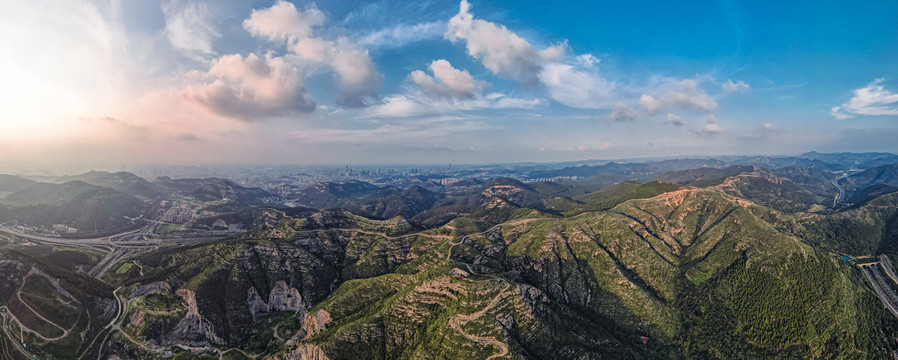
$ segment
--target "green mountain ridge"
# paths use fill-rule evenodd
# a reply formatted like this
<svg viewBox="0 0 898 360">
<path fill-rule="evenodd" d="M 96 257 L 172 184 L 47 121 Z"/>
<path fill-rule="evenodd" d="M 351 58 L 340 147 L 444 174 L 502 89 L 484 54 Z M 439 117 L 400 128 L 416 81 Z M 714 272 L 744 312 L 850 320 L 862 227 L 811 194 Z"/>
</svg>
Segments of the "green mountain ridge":
<svg viewBox="0 0 898 360">
<path fill-rule="evenodd" d="M 144 202 L 132 196 L 107 187 L 93 185 L 80 181 L 72 181 L 61 184 L 36 183 L 12 193 L 0 200 L 0 218 L 5 221 L 14 220 L 26 225 L 47 227 L 57 224 L 73 226 L 84 232 L 104 232 L 129 226 L 130 221 L 127 217 L 134 218 L 143 214 L 147 206 Z"/>
<path fill-rule="evenodd" d="M 827 253 L 820 252 L 763 218 L 777 211 L 713 190 L 691 188 L 668 191 L 650 198 L 626 200 L 607 210 L 586 212 L 570 217 L 520 217 L 492 227 L 461 219 L 422 233 L 400 218 L 386 221 L 371 220 L 343 211 L 328 210 L 300 220 L 273 211 L 267 223 L 235 240 L 139 257 L 150 279 L 162 279 L 174 288 L 193 290 L 199 314 L 209 323 L 207 334 L 191 334 L 194 344 L 240 346 L 253 352 L 280 353 L 319 351 L 331 359 L 367 357 L 384 358 L 487 357 L 506 349 L 512 356 L 530 358 L 579 358 L 600 354 L 623 358 L 661 358 L 676 353 L 694 357 L 749 358 L 777 356 L 858 358 L 877 348 L 872 339 L 887 342 L 876 333 L 888 318 L 858 314 L 859 309 L 883 313 L 875 298 L 860 285 L 857 272 Z M 305 307 L 285 318 L 277 312 L 253 319 L 253 302 L 278 305 L 283 291 L 295 289 Z M 273 350 L 265 340 L 279 337 L 285 341 Z M 458 268 L 468 274 L 464 280 L 452 273 Z M 475 341 L 471 338 L 495 339 L 496 343 Z M 258 294 L 258 300 L 246 300 L 251 292 Z M 642 335 L 650 339 L 648 345 L 641 344 Z"/>
<path fill-rule="evenodd" d="M 898 193 L 867 192 L 872 197 L 850 207 L 832 207 L 838 190 L 832 182 L 840 173 L 805 167 L 711 166 L 643 176 L 671 181 L 620 181 L 593 192 L 589 182 L 523 182 L 505 177 L 460 185 L 376 186 L 364 182 L 322 183 L 307 190 L 327 209 L 265 205 L 260 201 L 271 194 L 221 179 L 158 179 L 150 185 L 183 206 L 199 206 L 197 218 L 169 237 L 177 240 L 198 229 L 223 229 L 218 220 L 248 229 L 240 235 L 134 252 L 132 256 L 20 243 L 15 236 L 0 234 L 0 303 L 19 321 L 6 323 L 34 330 L 27 345 L 39 344 L 40 353 L 145 359 L 166 358 L 393 359 L 490 358 L 624 359 L 889 358 L 898 347 L 898 319 L 886 310 L 857 264 L 879 262 L 878 255 L 898 256 Z M 88 218 L 128 211 L 115 204 L 148 204 L 136 195 L 79 181 L 58 184 L 33 184 L 0 200 L 0 218 L 6 221 L 25 208 L 29 217 L 46 217 L 58 210 Z M 107 271 L 97 281 L 84 273 L 111 257 Z M 6 338 L 0 341 L 0 357 L 17 353 Z M 81 341 L 67 333 L 66 325 L 85 333 Z M 630 172 L 629 165 L 612 164 L 602 166 Z"/>
</svg>

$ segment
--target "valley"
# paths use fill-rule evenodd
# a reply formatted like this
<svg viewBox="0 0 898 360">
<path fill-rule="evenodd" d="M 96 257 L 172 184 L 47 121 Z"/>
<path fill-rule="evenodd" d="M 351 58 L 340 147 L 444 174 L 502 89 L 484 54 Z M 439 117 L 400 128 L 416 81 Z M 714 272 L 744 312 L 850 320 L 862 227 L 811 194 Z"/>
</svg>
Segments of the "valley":
<svg viewBox="0 0 898 360">
<path fill-rule="evenodd" d="M 73 201 L 109 201 L 122 196 L 132 196 L 145 210 L 121 225 L 74 236 L 15 215 L 22 204 L 35 203 L 22 193 L 0 201 L 11 210 L 0 226 L 0 312 L 3 328 L 0 354 L 11 359 L 113 358 L 126 359 L 184 358 L 213 359 L 486 358 L 761 358 L 771 356 L 805 358 L 889 358 L 898 348 L 898 283 L 890 257 L 898 256 L 898 192 L 875 195 L 893 180 L 830 163 L 828 170 L 812 167 L 767 168 L 734 160 L 690 169 L 697 161 L 621 164 L 576 170 L 583 180 L 560 182 L 525 182 L 509 178 L 475 179 L 458 183 L 422 182 L 402 190 L 398 185 L 318 184 L 301 191 L 301 197 L 280 197 L 255 189 L 225 179 L 136 179 L 130 175 L 93 173 L 80 177 L 99 183 L 110 176 L 143 186 L 120 186 L 123 195 Z M 42 194 L 45 206 L 65 207 L 68 200 L 53 200 Z M 87 186 L 63 187 L 78 193 Z M 73 220 L 84 215 L 57 213 Z M 670 171 L 652 175 L 651 167 Z M 61 191 L 60 199 L 76 199 Z M 17 179 L 18 186 L 36 186 Z"/>
</svg>

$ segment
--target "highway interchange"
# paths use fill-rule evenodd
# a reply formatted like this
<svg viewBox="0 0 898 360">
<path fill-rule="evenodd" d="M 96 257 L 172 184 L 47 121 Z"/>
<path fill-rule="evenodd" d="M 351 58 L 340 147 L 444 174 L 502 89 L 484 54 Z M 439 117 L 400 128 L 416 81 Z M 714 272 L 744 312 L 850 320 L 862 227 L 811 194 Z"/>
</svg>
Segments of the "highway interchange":
<svg viewBox="0 0 898 360">
<path fill-rule="evenodd" d="M 235 234 L 231 232 L 217 232 L 209 231 L 201 237 L 181 237 L 177 236 L 165 237 L 158 235 L 158 231 L 165 223 L 157 220 L 141 219 L 141 221 L 148 223 L 140 228 L 102 237 L 90 238 L 67 238 L 27 233 L 0 223 L 0 232 L 16 236 L 37 243 L 54 246 L 97 251 L 106 255 L 91 269 L 86 273 L 95 278 L 100 278 L 113 266 L 123 259 L 163 247 L 192 243 L 212 239 L 218 239 Z"/>
<path fill-rule="evenodd" d="M 95 266 L 85 272 L 91 276 L 99 279 L 114 266 L 124 259 L 163 247 L 180 245 L 223 238 L 235 234 L 227 231 L 207 231 L 199 233 L 203 236 L 160 236 L 158 232 L 162 226 L 168 224 L 159 220 L 139 219 L 147 224 L 139 228 L 107 236 L 91 238 L 67 238 L 27 233 L 9 226 L 5 223 L 0 225 L 0 232 L 15 236 L 36 243 L 53 246 L 95 251 L 106 254 Z M 26 349 L 24 343 L 20 344 L 15 335 L 9 332 L 8 325 L 12 322 L 16 322 L 20 329 L 26 329 L 4 306 L 0 311 L 0 325 L 6 337 L 15 347 L 10 349 L 3 348 L 3 352 L 13 350 L 30 358 L 37 358 Z M 105 335 L 100 345 L 102 349 L 105 341 L 116 327 L 116 323 L 122 321 L 124 315 L 124 305 L 122 299 L 114 292 L 115 297 L 118 303 L 116 315 L 110 323 L 98 333 L 91 343 L 81 354 L 79 359 L 84 357 L 101 335 Z M 30 333 L 39 334 L 31 330 L 26 330 Z M 63 329 L 67 334 L 69 330 Z"/>
</svg>

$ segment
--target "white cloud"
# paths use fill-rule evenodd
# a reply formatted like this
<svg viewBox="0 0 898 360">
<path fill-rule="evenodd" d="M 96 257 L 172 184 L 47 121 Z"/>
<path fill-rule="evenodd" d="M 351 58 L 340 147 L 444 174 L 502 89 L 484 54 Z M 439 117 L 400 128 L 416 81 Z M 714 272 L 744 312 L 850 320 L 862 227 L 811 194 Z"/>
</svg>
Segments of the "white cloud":
<svg viewBox="0 0 898 360">
<path fill-rule="evenodd" d="M 545 104 L 544 100 L 538 99 L 515 98 L 500 93 L 493 93 L 468 99 L 426 97 L 411 95 L 397 95 L 385 97 L 383 104 L 369 107 L 365 110 L 369 117 L 405 117 L 486 109 L 531 109 Z"/>
<path fill-rule="evenodd" d="M 204 76 L 212 81 L 197 85 L 188 86 L 182 93 L 183 97 L 190 102 L 199 105 L 213 113 L 221 116 L 248 121 L 266 117 L 283 115 L 295 112 L 309 112 L 315 109 L 315 103 L 309 98 L 303 85 L 303 78 L 297 69 L 281 57 L 259 57 L 253 53 L 244 58 L 240 55 L 226 55 L 214 61 L 212 67 Z"/>
<path fill-rule="evenodd" d="M 502 25 L 479 19 L 474 19 L 471 11 L 471 6 L 467 0 L 462 0 L 457 14 L 450 19 L 445 35 L 447 39 L 454 43 L 464 40 L 469 55 L 481 61 L 485 67 L 495 74 L 516 79 L 526 86 L 534 86 L 538 84 L 537 77 L 544 62 L 559 59 L 566 52 L 566 44 L 560 44 L 538 51 L 533 49 L 529 42 L 520 37 Z"/>
<path fill-rule="evenodd" d="M 384 104 L 372 106 L 366 109 L 368 114 L 375 117 L 403 117 L 423 114 L 436 110 L 425 103 L 411 96 L 403 95 L 396 95 L 383 98 Z"/>
<path fill-rule="evenodd" d="M 281 0 L 270 8 L 259 10 L 253 10 L 251 16 L 244 21 L 242 26 L 254 36 L 262 37 L 274 42 L 287 41 L 289 53 L 285 57 L 304 72 L 321 67 L 328 67 L 337 74 L 339 96 L 336 101 L 338 105 L 349 108 L 366 106 L 374 99 L 378 98 L 377 91 L 383 82 L 383 76 L 378 72 L 366 49 L 344 37 L 330 40 L 314 36 L 317 28 L 325 23 L 325 15 L 314 6 L 301 12 L 291 3 Z"/>
<path fill-rule="evenodd" d="M 318 38 L 298 38 L 291 48 L 291 52 L 287 54 L 291 61 L 301 67 L 306 68 L 314 67 L 327 62 L 333 55 L 334 42 Z"/>
<path fill-rule="evenodd" d="M 735 83 L 734 84 L 732 80 L 728 79 L 728 81 L 722 84 L 722 90 L 725 92 L 739 92 L 746 91 L 750 88 L 749 84 L 745 83 L 744 81 L 740 80 Z"/>
<path fill-rule="evenodd" d="M 194 56 L 215 54 L 212 44 L 215 39 L 221 37 L 212 22 L 212 16 L 205 3 L 186 0 L 174 0 L 162 6 L 166 22 L 165 33 L 172 46 Z"/>
<path fill-rule="evenodd" d="M 713 114 L 709 114 L 705 116 L 705 127 L 698 129 L 694 129 L 693 131 L 700 134 L 715 134 L 719 133 L 723 131 L 720 127 L 715 116 Z"/>
<path fill-rule="evenodd" d="M 696 81 L 691 79 L 686 79 L 672 82 L 674 89 L 670 90 L 664 97 L 665 100 L 670 102 L 675 105 L 685 108 L 692 108 L 708 112 L 716 110 L 717 106 L 717 102 L 703 90 L 700 89 Z"/>
<path fill-rule="evenodd" d="M 640 97 L 639 104 L 648 113 L 653 114 L 662 109 L 669 109 L 692 110 L 706 113 L 710 113 L 716 110 L 718 105 L 716 101 L 701 88 L 696 80 L 690 79 L 677 80 L 675 79 L 667 79 L 653 90 L 657 95 L 653 96 L 648 94 L 644 94 Z"/>
<path fill-rule="evenodd" d="M 446 23 L 443 21 L 434 21 L 432 22 L 421 23 L 410 25 L 402 24 L 379 30 L 372 32 L 360 37 L 357 44 L 370 48 L 398 48 L 419 41 L 440 37 L 446 29 Z"/>
<path fill-rule="evenodd" d="M 843 120 L 855 117 L 853 116 L 845 113 L 841 111 L 841 106 L 835 106 L 837 107 L 832 107 L 831 110 L 830 114 L 834 117 L 839 120 Z"/>
<path fill-rule="evenodd" d="M 630 121 L 635 120 L 635 112 L 631 108 L 624 104 L 620 103 L 615 103 L 613 107 L 611 114 L 609 114 L 608 119 L 615 121 Z"/>
<path fill-rule="evenodd" d="M 595 65 L 600 61 L 592 54 L 584 54 L 560 61 L 567 51 L 567 46 L 565 42 L 539 50 L 534 49 L 530 43 L 502 25 L 480 19 L 475 19 L 471 10 L 471 4 L 466 0 L 462 0 L 459 7 L 459 12 L 450 19 L 444 36 L 453 43 L 463 42 L 469 55 L 481 61 L 484 66 L 494 74 L 504 77 L 518 80 L 524 87 L 533 87 L 541 84 L 545 85 L 549 96 L 560 103 L 574 108 L 593 109 L 607 108 L 611 106 L 615 84 L 600 76 Z"/>
<path fill-rule="evenodd" d="M 547 87 L 550 97 L 569 107 L 594 109 L 601 108 L 607 108 L 615 85 L 592 72 L 584 70 L 571 65 L 559 63 L 551 63 L 545 65 L 537 78 Z M 596 61 L 589 54 L 585 61 L 591 65 Z"/>
<path fill-rule="evenodd" d="M 643 110 L 650 114 L 656 114 L 661 106 L 659 102 L 655 100 L 655 98 L 647 94 L 644 94 L 640 96 L 638 103 Z M 669 114 L 668 119 L 669 117 L 674 114 Z"/>
<path fill-rule="evenodd" d="M 333 55 L 329 62 L 339 77 L 339 86 L 340 96 L 337 100 L 338 104 L 345 107 L 362 107 L 367 105 L 367 98 L 377 98 L 377 89 L 382 85 L 383 76 L 377 72 L 374 64 L 369 55 L 367 50 L 358 48 L 352 45 L 348 40 L 340 38 L 330 50 Z"/>
<path fill-rule="evenodd" d="M 243 27 L 254 36 L 265 37 L 272 41 L 281 41 L 312 36 L 315 27 L 321 26 L 325 20 L 325 15 L 315 7 L 299 12 L 293 4 L 283 0 L 279 0 L 276 4 L 269 8 L 260 10 L 253 10 L 251 16 L 243 21 Z"/>
<path fill-rule="evenodd" d="M 432 62 L 429 67 L 434 76 L 428 75 L 420 70 L 416 70 L 409 74 L 409 79 L 420 86 L 420 87 L 426 94 L 440 97 L 473 98 L 479 90 L 478 84 L 468 72 L 454 68 L 447 60 L 440 59 Z"/>
<path fill-rule="evenodd" d="M 576 63 L 582 66 L 587 67 L 592 67 L 597 64 L 599 63 L 599 59 L 598 59 L 591 54 L 585 54 L 577 56 L 574 59 Z"/>
<path fill-rule="evenodd" d="M 854 90 L 854 95 L 847 103 L 831 108 L 831 115 L 841 120 L 853 117 L 855 115 L 864 115 L 879 116 L 883 115 L 890 116 L 898 115 L 898 94 L 890 92 L 880 85 L 883 79 L 876 79 L 865 87 Z"/>
</svg>

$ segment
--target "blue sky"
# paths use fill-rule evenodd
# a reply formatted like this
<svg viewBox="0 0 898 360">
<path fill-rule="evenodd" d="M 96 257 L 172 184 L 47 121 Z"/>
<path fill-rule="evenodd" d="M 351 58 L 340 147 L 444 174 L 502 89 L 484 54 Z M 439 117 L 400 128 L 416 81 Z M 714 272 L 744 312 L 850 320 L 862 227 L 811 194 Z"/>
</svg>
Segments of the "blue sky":
<svg viewBox="0 0 898 360">
<path fill-rule="evenodd" d="M 0 87 L 1 166 L 62 162 L 91 166 L 114 163 L 475 163 L 729 154 L 784 154 L 808 151 L 898 151 L 898 20 L 898 2 L 874 1 L 851 4 L 824 1 L 768 2 L 702 1 L 660 2 L 380 1 L 132 1 L 38 0 L 0 4 L 0 73 L 6 81 Z"/>
</svg>

